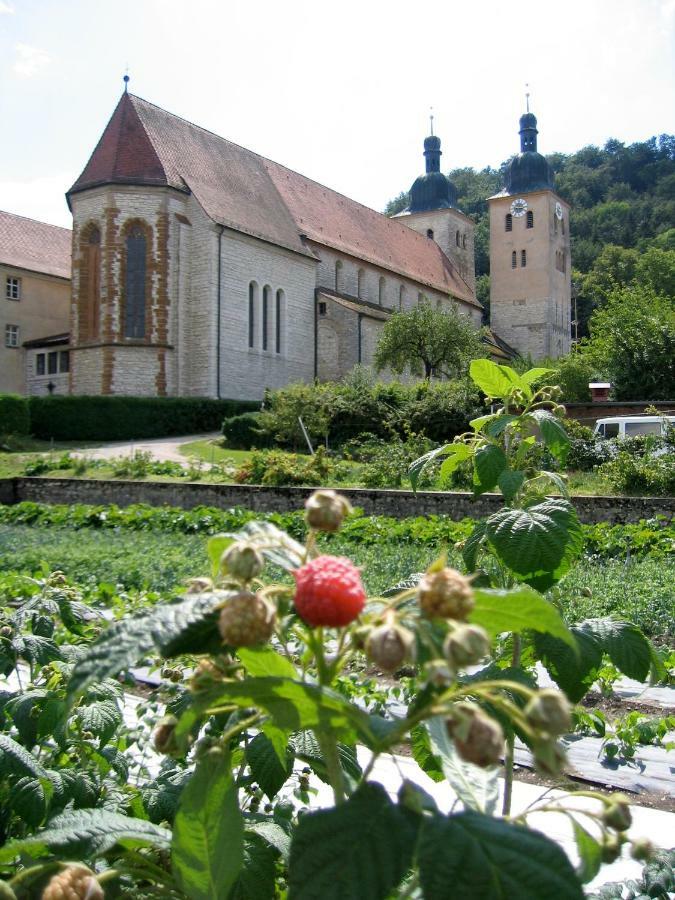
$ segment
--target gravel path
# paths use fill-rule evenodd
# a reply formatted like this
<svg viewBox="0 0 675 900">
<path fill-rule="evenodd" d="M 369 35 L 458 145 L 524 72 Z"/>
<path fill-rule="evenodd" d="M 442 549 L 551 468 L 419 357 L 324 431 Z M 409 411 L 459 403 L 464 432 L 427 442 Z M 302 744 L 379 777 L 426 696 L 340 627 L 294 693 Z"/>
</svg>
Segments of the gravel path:
<svg viewBox="0 0 675 900">
<path fill-rule="evenodd" d="M 179 437 L 150 439 L 130 442 L 126 441 L 107 444 L 99 448 L 76 452 L 71 455 L 93 459 L 109 459 L 122 456 L 131 456 L 137 452 L 149 452 L 155 460 L 177 462 L 188 465 L 188 459 L 180 453 L 179 446 L 199 440 L 207 440 L 217 438 L 221 435 L 216 432 L 207 434 L 201 434 Z"/>
</svg>

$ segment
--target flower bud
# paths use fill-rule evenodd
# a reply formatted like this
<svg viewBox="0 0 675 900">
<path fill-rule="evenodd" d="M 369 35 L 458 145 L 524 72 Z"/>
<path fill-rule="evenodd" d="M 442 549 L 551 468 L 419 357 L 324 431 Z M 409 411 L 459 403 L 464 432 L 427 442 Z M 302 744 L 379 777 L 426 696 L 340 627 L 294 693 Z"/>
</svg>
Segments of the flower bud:
<svg viewBox="0 0 675 900">
<path fill-rule="evenodd" d="M 453 709 L 451 716 L 446 721 L 446 728 L 460 756 L 466 761 L 484 768 L 500 763 L 504 747 L 504 734 L 498 722 L 490 718 L 479 708 L 466 703 L 458 703 Z"/>
<path fill-rule="evenodd" d="M 537 692 L 528 703 L 525 709 L 525 714 L 528 721 L 534 728 L 551 736 L 558 736 L 569 731 L 571 727 L 571 712 L 569 703 L 562 693 L 553 689 L 545 689 Z"/>
<path fill-rule="evenodd" d="M 548 740 L 537 741 L 533 748 L 536 771 L 543 775 L 550 776 L 556 776 L 560 774 L 566 762 L 566 755 L 564 750 L 557 742 Z"/>
<path fill-rule="evenodd" d="M 463 624 L 448 633 L 444 643 L 444 654 L 451 669 L 455 671 L 476 664 L 488 654 L 490 649 L 490 642 L 487 632 L 479 625 Z"/>
<path fill-rule="evenodd" d="M 623 841 L 620 835 L 616 834 L 605 835 L 601 848 L 601 857 L 603 862 L 607 864 L 615 862 L 621 856 L 621 849 Z"/>
<path fill-rule="evenodd" d="M 633 859 L 642 862 L 647 862 L 653 857 L 656 852 L 656 847 L 651 841 L 645 838 L 639 838 L 634 840 L 631 847 L 631 855 Z"/>
<path fill-rule="evenodd" d="M 175 731 L 178 720 L 173 716 L 165 716 L 158 724 L 153 734 L 153 742 L 156 752 L 170 756 L 177 748 L 175 737 Z"/>
<path fill-rule="evenodd" d="M 428 618 L 445 618 L 459 620 L 465 620 L 474 606 L 474 594 L 469 580 L 454 569 L 447 567 L 439 571 L 427 573 L 418 584 L 418 596 L 421 609 Z"/>
<path fill-rule="evenodd" d="M 613 830 L 621 832 L 629 829 L 632 823 L 632 816 L 629 805 L 628 799 L 622 795 L 618 794 L 612 797 L 609 803 L 605 806 L 602 816 L 602 820 L 605 826 Z"/>
<path fill-rule="evenodd" d="M 55 587 L 66 585 L 67 581 L 65 574 L 60 570 L 56 570 L 51 573 L 47 580 L 48 584 Z"/>
<path fill-rule="evenodd" d="M 274 632 L 276 621 L 276 613 L 272 604 L 262 596 L 248 591 L 240 591 L 227 600 L 221 611 L 218 626 L 223 642 L 233 647 L 250 646 L 268 641 Z"/>
<path fill-rule="evenodd" d="M 371 630 L 366 640 L 365 649 L 367 656 L 380 668 L 388 672 L 395 672 L 407 659 L 413 655 L 415 638 L 411 631 L 395 623 L 391 622 L 378 626 Z"/>
<path fill-rule="evenodd" d="M 11 626 L 6 625 L 0 628 L 0 635 L 4 638 L 10 638 L 13 634 L 13 630 Z"/>
<path fill-rule="evenodd" d="M 311 529 L 327 532 L 336 532 L 340 527 L 343 520 L 352 510 L 351 505 L 347 499 L 333 490 L 318 490 L 313 493 L 305 503 L 307 523 Z"/>
<path fill-rule="evenodd" d="M 246 583 L 260 575 L 264 567 L 264 559 L 258 548 L 253 544 L 242 541 L 238 541 L 226 549 L 221 558 L 220 565 L 221 570 L 241 582 Z"/>
</svg>

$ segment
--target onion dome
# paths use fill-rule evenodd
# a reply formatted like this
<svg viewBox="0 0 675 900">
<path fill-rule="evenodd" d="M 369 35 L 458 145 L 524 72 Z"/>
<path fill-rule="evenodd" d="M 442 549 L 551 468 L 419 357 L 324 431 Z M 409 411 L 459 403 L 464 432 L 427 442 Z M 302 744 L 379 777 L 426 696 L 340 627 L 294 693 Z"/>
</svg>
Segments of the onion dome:
<svg viewBox="0 0 675 900">
<path fill-rule="evenodd" d="M 408 211 L 412 213 L 446 208 L 457 207 L 457 190 L 453 183 L 440 171 L 441 143 L 440 138 L 434 135 L 430 135 L 424 139 L 424 152 L 426 168 L 426 173 L 416 179 L 410 190 L 411 201 Z"/>
<path fill-rule="evenodd" d="M 512 161 L 506 171 L 505 178 L 505 190 L 507 194 L 519 194 L 539 190 L 554 190 L 554 174 L 552 168 L 543 155 L 537 152 L 537 120 L 534 114 L 528 112 L 520 118 L 520 132 L 521 151 Z"/>
</svg>

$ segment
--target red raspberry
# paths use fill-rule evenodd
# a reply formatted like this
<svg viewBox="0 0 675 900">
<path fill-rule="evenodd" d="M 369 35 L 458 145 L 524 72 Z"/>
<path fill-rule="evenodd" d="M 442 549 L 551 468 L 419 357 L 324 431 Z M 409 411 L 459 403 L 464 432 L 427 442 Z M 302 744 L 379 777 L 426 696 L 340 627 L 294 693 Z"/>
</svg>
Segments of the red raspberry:
<svg viewBox="0 0 675 900">
<path fill-rule="evenodd" d="M 295 571 L 296 589 L 294 600 L 296 610 L 303 620 L 312 626 L 327 626 L 338 627 L 347 625 L 356 619 L 364 607 L 366 596 L 361 580 L 359 570 L 348 558 L 323 555 L 309 562 Z"/>
</svg>

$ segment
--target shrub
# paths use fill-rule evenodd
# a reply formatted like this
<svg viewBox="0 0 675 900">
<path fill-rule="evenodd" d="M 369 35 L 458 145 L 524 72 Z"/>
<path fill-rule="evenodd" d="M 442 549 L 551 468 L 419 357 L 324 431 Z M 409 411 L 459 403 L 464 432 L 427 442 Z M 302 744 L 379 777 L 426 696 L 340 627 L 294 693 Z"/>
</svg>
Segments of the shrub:
<svg viewBox="0 0 675 900">
<path fill-rule="evenodd" d="M 68 440 L 126 440 L 215 431 L 220 429 L 224 417 L 258 408 L 259 404 L 252 401 L 218 400 L 203 398 L 102 397 L 86 396 L 51 396 L 47 397 L 32 397 L 28 400 L 30 411 L 30 431 L 36 437 L 45 439 Z"/>
<path fill-rule="evenodd" d="M 228 448 L 247 450 L 254 448 L 261 448 L 270 446 L 270 436 L 262 429 L 261 414 L 257 412 L 248 412 L 223 419 L 222 432 Z"/>
<path fill-rule="evenodd" d="M 403 440 L 397 438 L 386 443 L 379 441 L 371 442 L 361 445 L 360 457 L 366 464 L 362 471 L 361 478 L 366 487 L 377 488 L 400 488 L 408 478 L 408 470 L 412 462 L 433 448 L 434 444 L 425 437 L 410 434 Z M 436 473 L 430 466 L 418 485 L 423 488 L 432 486 Z"/>
<path fill-rule="evenodd" d="M 235 482 L 242 484 L 260 484 L 273 486 L 296 485 L 324 485 L 328 479 L 335 481 L 339 480 L 339 467 L 327 456 L 324 447 L 319 447 L 313 456 L 307 457 L 278 450 L 254 451 L 250 459 L 241 465 L 235 474 Z"/>
<path fill-rule="evenodd" d="M 27 436 L 30 431 L 30 423 L 29 410 L 27 398 L 9 394 L 0 394 L 0 444 L 4 443 L 5 439 L 11 435 Z"/>
<path fill-rule="evenodd" d="M 405 426 L 412 432 L 423 435 L 432 440 L 440 443 L 451 440 L 456 436 L 470 430 L 469 421 L 485 412 L 478 393 L 467 379 L 463 379 L 449 382 L 423 383 L 415 386 L 403 412 Z"/>
<path fill-rule="evenodd" d="M 666 454 L 659 457 L 647 456 L 640 457 L 622 450 L 615 459 L 600 466 L 599 473 L 617 491 L 623 493 L 657 495 L 667 496 L 675 494 L 675 453 Z"/>
</svg>

